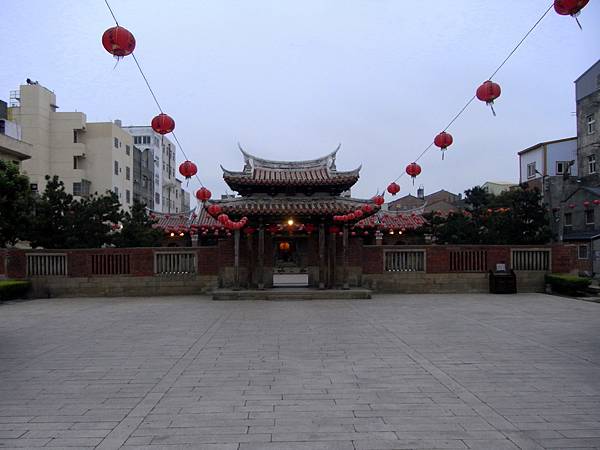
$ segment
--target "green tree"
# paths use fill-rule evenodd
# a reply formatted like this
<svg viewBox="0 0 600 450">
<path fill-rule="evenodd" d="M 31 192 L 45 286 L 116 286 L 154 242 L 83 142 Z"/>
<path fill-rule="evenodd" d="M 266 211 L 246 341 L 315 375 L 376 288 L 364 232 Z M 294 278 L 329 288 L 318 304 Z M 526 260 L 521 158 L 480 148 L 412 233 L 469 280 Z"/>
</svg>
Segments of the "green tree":
<svg viewBox="0 0 600 450">
<path fill-rule="evenodd" d="M 68 248 L 66 243 L 68 236 L 71 231 L 70 222 L 70 218 L 73 200 L 73 196 L 65 191 L 64 183 L 59 180 L 58 176 L 51 177 L 47 175 L 46 178 L 47 183 L 44 191 L 36 201 L 35 206 L 35 213 L 29 238 L 32 247 L 55 248 Z"/>
<path fill-rule="evenodd" d="M 35 247 L 54 248 L 95 248 L 111 244 L 113 239 L 112 229 L 122 218 L 121 206 L 116 195 L 111 192 L 101 195 L 94 194 L 88 198 L 74 200 L 73 196 L 65 191 L 64 183 L 56 176 L 46 176 L 47 184 L 45 190 L 36 203 L 35 212 L 30 237 L 31 245 Z"/>
<path fill-rule="evenodd" d="M 19 173 L 19 169 L 17 165 L 11 162 L 0 160 L 0 247 L 4 247 L 8 245 L 13 245 L 19 240 L 27 239 L 27 232 L 31 223 L 31 217 L 34 199 L 33 195 L 30 189 L 29 178 Z"/>
<path fill-rule="evenodd" d="M 114 192 L 107 192 L 103 195 L 94 194 L 89 197 L 74 201 L 69 212 L 69 223 L 70 231 L 65 242 L 66 248 L 98 248 L 103 246 L 112 244 L 115 236 L 112 232 L 114 227 L 122 220 L 123 216 L 120 203 L 117 196 Z"/>
<path fill-rule="evenodd" d="M 541 195 L 538 189 L 526 190 L 519 187 L 496 196 L 488 193 L 479 186 L 465 191 L 465 201 L 469 208 L 465 214 L 453 213 L 446 216 L 442 216 L 431 214 L 426 217 L 428 222 L 423 232 L 434 237 L 436 243 L 446 244 L 546 244 L 551 238 L 548 214 L 541 200 Z"/>
<path fill-rule="evenodd" d="M 162 231 L 152 227 L 157 221 L 149 218 L 147 212 L 146 205 L 134 200 L 134 202 L 129 212 L 124 213 L 121 232 L 116 235 L 115 240 L 116 245 L 120 247 L 153 247 L 161 245 L 164 235 Z"/>
</svg>

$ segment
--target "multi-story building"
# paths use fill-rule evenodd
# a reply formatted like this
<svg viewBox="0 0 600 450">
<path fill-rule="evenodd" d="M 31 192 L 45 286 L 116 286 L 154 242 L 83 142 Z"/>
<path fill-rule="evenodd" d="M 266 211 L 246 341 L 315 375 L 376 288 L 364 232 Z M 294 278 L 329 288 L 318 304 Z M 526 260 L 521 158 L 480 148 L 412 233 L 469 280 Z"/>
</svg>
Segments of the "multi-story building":
<svg viewBox="0 0 600 450">
<path fill-rule="evenodd" d="M 410 194 L 390 202 L 387 208 L 391 211 L 399 211 L 425 213 L 429 213 L 434 211 L 443 213 L 454 212 L 464 208 L 464 203 L 461 194 L 455 194 L 443 189 L 426 196 L 422 185 L 417 190 L 417 197 Z"/>
<path fill-rule="evenodd" d="M 11 161 L 20 167 L 22 161 L 31 158 L 32 146 L 29 144 L 21 140 L 21 129 L 17 124 L 9 120 L 7 116 L 7 105 L 5 101 L 0 101 L 0 160 Z"/>
<path fill-rule="evenodd" d="M 134 145 L 133 150 L 133 199 L 143 204 L 148 208 L 154 210 L 154 156 L 151 148 L 147 148 L 143 150 Z"/>
<path fill-rule="evenodd" d="M 500 195 L 505 192 L 509 191 L 517 186 L 517 184 L 509 181 L 485 181 L 480 187 L 490 194 L 495 195 Z"/>
<path fill-rule="evenodd" d="M 154 172 L 153 176 L 154 190 L 154 210 L 163 213 L 179 212 L 179 193 L 181 189 L 177 184 L 176 179 L 176 147 L 168 138 L 157 133 L 149 126 L 128 126 L 123 128 L 134 138 L 134 144 L 142 151 L 151 150 L 154 160 Z"/>
<path fill-rule="evenodd" d="M 585 183 L 598 185 L 600 182 L 600 128 L 598 123 L 600 120 L 600 59 L 575 81 L 576 99 L 578 148 L 577 159 L 580 170 L 580 177 L 583 178 Z"/>
<path fill-rule="evenodd" d="M 555 177 L 578 176 L 579 168 L 577 153 L 577 136 L 567 138 L 539 143 L 518 152 L 520 173 L 519 176 L 520 183 L 528 182 L 531 186 L 535 186 L 542 190 L 542 183 L 546 177 Z"/>
<path fill-rule="evenodd" d="M 133 155 L 133 138 L 120 128 L 120 121 L 99 123 L 88 123 L 85 114 L 80 112 L 58 112 L 55 93 L 37 83 L 30 82 L 11 94 L 11 106 L 8 114 L 20 128 L 22 139 L 32 145 L 31 158 L 22 162 L 23 172 L 29 176 L 33 190 L 43 191 L 46 184 L 46 175 L 57 175 L 64 183 L 66 191 L 76 196 L 86 196 L 92 193 L 102 194 L 108 191 L 115 191 L 123 207 L 126 211 L 132 202 L 133 184 L 132 177 Z"/>
</svg>

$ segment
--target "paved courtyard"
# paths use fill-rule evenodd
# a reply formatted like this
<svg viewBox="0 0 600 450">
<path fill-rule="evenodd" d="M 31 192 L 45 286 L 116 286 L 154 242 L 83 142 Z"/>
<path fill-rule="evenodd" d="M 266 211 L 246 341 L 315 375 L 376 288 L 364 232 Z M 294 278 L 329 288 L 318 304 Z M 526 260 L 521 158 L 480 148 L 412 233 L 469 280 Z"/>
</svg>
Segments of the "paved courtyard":
<svg viewBox="0 0 600 450">
<path fill-rule="evenodd" d="M 379 296 L 372 300 L 342 301 L 214 302 L 205 298 L 186 297 L 40 300 L 0 305 L 0 448 L 24 447 L 127 448 L 188 448 L 220 450 L 281 449 L 479 449 L 600 448 L 600 304 L 535 294 L 514 296 L 453 295 Z"/>
</svg>

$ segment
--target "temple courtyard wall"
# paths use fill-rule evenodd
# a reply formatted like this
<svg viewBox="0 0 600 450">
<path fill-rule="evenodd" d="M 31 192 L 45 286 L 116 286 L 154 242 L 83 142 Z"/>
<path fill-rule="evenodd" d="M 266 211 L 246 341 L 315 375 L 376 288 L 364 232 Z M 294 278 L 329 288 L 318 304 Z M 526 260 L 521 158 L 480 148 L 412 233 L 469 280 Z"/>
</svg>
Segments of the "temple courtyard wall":
<svg viewBox="0 0 600 450">
<path fill-rule="evenodd" d="M 232 288 L 235 273 L 232 245 L 230 241 L 220 241 L 217 245 L 209 247 L 54 250 L 38 250 L 6 249 L 0 250 L 0 278 L 32 280 L 32 297 L 115 296 L 136 296 L 204 294 L 219 288 Z M 572 245 L 526 246 L 410 246 L 362 245 L 358 239 L 349 244 L 347 278 L 350 287 L 361 287 L 384 293 L 481 293 L 489 291 L 489 271 L 502 266 L 515 272 L 518 292 L 544 292 L 544 276 L 548 273 L 577 273 L 591 269 L 586 260 L 577 259 L 577 247 Z M 239 279 L 241 288 L 256 288 L 257 269 L 247 247 L 240 255 Z M 340 288 L 344 270 L 340 255 L 328 263 L 332 288 Z M 311 286 L 318 286 L 319 276 L 318 255 L 310 254 L 306 268 Z M 270 288 L 273 272 L 272 255 L 265 253 L 265 288 Z"/>
</svg>

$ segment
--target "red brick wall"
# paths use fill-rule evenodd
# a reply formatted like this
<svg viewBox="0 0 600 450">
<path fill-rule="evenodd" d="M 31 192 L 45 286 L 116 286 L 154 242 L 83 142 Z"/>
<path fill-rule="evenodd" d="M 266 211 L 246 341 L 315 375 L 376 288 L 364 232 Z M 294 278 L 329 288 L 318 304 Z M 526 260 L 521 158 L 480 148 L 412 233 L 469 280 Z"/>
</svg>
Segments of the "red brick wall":
<svg viewBox="0 0 600 450">
<path fill-rule="evenodd" d="M 362 261 L 363 273 L 368 274 L 378 274 L 383 273 L 384 268 L 383 257 L 383 246 L 364 246 L 362 252 L 363 257 Z"/>
<path fill-rule="evenodd" d="M 8 278 L 26 278 L 26 261 L 25 252 L 21 250 L 16 250 L 12 249 L 7 252 L 6 259 L 6 274 Z"/>
<path fill-rule="evenodd" d="M 218 245 L 213 247 L 198 247 L 198 274 L 209 274 L 214 275 L 218 274 L 219 270 L 219 249 Z"/>
<path fill-rule="evenodd" d="M 6 250 L 4 249 L 0 249 L 0 276 L 3 276 L 5 273 L 6 252 Z"/>
</svg>

